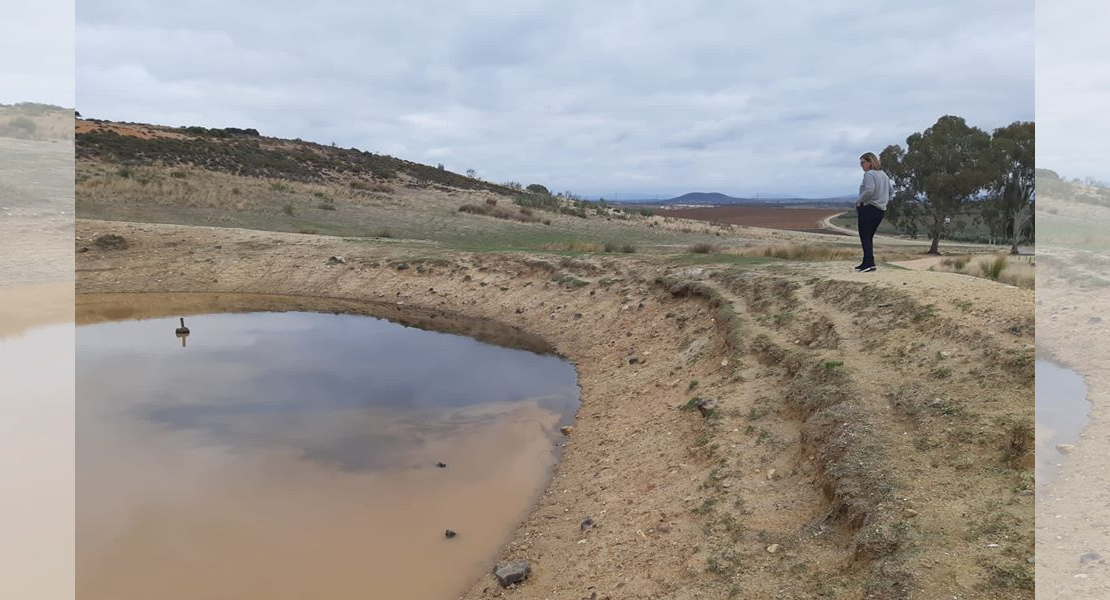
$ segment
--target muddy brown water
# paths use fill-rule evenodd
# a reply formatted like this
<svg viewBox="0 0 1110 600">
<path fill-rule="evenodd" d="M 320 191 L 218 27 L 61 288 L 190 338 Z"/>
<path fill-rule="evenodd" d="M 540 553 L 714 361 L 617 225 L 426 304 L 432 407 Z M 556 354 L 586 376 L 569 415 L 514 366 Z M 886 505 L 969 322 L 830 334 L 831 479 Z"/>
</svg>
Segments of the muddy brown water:
<svg viewBox="0 0 1110 600">
<path fill-rule="evenodd" d="M 1035 392 L 1036 486 L 1038 498 L 1050 484 L 1057 466 L 1068 458 L 1059 448 L 1063 445 L 1074 445 L 1079 439 L 1089 420 L 1090 404 L 1087 398 L 1086 385 L 1080 375 L 1046 357 L 1038 357 L 1035 363 Z"/>
<path fill-rule="evenodd" d="M 76 344 L 77 421 L 77 592 L 82 599 L 135 599 L 452 598 L 488 572 L 500 549 L 544 487 L 559 452 L 559 426 L 572 421 L 579 394 L 572 365 L 557 356 L 508 348 L 356 314 L 312 312 L 251 312 L 242 299 L 220 297 L 240 312 L 208 313 L 199 296 L 78 297 Z M 182 344 L 177 316 L 149 317 L 188 305 L 193 311 L 184 314 L 189 333 Z M 104 313 L 140 315 L 139 320 L 105 321 Z M 447 528 L 459 534 L 447 540 Z"/>
<path fill-rule="evenodd" d="M 3 384 L 0 388 L 0 439 L 5 450 L 0 459 L 0 525 L 4 541 L 0 546 L 0 598 L 73 599 L 74 501 L 74 323 L 40 324 L 24 329 L 21 323 L 16 332 L 8 331 L 9 321 L 0 321 L 0 371 L 3 375 Z"/>
</svg>

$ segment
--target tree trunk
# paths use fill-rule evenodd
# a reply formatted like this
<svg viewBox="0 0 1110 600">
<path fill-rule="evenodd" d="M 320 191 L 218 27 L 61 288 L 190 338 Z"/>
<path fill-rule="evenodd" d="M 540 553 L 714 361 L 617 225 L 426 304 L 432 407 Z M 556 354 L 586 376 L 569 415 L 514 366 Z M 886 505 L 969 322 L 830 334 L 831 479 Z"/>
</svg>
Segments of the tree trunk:
<svg viewBox="0 0 1110 600">
<path fill-rule="evenodd" d="M 940 234 L 939 230 L 935 230 L 932 234 L 931 246 L 927 254 L 932 254 L 939 255 L 939 238 Z"/>
<path fill-rule="evenodd" d="M 942 226 L 942 222 L 940 216 L 933 215 L 933 219 L 934 219 L 931 230 L 931 245 L 927 254 L 934 254 L 939 255 L 939 239 Z"/>
<path fill-rule="evenodd" d="M 1024 205 L 1022 209 L 1014 213 L 1013 224 L 1013 240 L 1010 255 L 1019 255 L 1018 244 L 1021 231 L 1030 218 L 1032 211 L 1031 205 Z"/>
</svg>

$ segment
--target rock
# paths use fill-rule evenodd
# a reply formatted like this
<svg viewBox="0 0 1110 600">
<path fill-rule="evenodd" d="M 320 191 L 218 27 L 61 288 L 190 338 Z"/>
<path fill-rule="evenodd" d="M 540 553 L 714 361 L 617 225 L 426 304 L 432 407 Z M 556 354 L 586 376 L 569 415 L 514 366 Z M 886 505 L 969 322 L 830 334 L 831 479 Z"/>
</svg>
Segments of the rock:
<svg viewBox="0 0 1110 600">
<path fill-rule="evenodd" d="M 524 309 L 518 307 L 516 310 L 516 314 L 522 314 L 524 313 Z"/>
<path fill-rule="evenodd" d="M 445 537 L 449 539 L 456 537 L 458 534 L 454 531 L 450 529 L 446 529 L 445 532 Z"/>
<path fill-rule="evenodd" d="M 641 359 L 637 356 L 634 355 L 629 357 L 628 356 L 627 363 L 633 365 L 637 364 L 641 362 Z"/>
<path fill-rule="evenodd" d="M 570 426 L 564 426 L 560 427 L 560 433 L 561 433 L 565 436 L 569 436 L 572 432 L 574 427 Z"/>
<path fill-rule="evenodd" d="M 504 588 L 524 580 L 530 575 L 531 570 L 529 561 L 518 559 L 499 564 L 493 569 L 493 574 L 497 579 L 499 584 Z"/>
<path fill-rule="evenodd" d="M 441 468 L 446 468 L 447 466 L 447 464 L 442 462 L 437 462 L 436 465 L 436 467 Z"/>
<path fill-rule="evenodd" d="M 766 479 L 769 480 L 774 480 L 775 478 L 776 473 L 776 469 L 772 468 L 767 471 L 766 475 Z"/>
<path fill-rule="evenodd" d="M 706 417 L 719 406 L 717 400 L 706 398 L 700 398 L 696 404 L 697 409 L 703 417 Z"/>
<path fill-rule="evenodd" d="M 767 546 L 766 550 L 767 552 L 772 554 L 777 553 L 780 548 L 780 544 L 772 544 L 768 546 Z"/>
<path fill-rule="evenodd" d="M 919 514 L 917 510 L 911 509 L 905 509 L 904 514 L 907 518 L 911 518 L 915 517 Z"/>
<path fill-rule="evenodd" d="M 337 256 L 331 256 L 327 261 L 327 265 L 343 264 L 347 264 L 347 260 L 344 256 L 340 256 L 336 255 Z"/>
<path fill-rule="evenodd" d="M 1076 448 L 1076 446 L 1071 444 L 1060 444 L 1056 446 L 1056 450 L 1062 454 L 1068 455 L 1072 453 Z"/>
<path fill-rule="evenodd" d="M 588 517 L 580 523 L 580 529 L 584 531 L 589 529 L 594 526 L 595 522 L 592 517 Z"/>
</svg>

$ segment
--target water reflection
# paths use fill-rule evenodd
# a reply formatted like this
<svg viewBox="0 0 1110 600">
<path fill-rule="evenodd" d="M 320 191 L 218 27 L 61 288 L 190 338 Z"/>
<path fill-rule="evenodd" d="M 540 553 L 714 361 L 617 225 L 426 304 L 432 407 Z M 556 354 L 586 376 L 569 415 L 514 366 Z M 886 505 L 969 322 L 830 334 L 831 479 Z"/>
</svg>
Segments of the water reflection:
<svg viewBox="0 0 1110 600">
<path fill-rule="evenodd" d="M 1089 419 L 1090 404 L 1087 398 L 1086 384 L 1079 375 L 1047 359 L 1037 358 L 1035 366 L 1036 474 L 1038 496 L 1048 486 L 1054 474 L 1054 468 L 1063 460 L 1069 447 L 1077 442 Z"/>
<path fill-rule="evenodd" d="M 186 347 L 186 339 L 190 333 L 190 330 L 186 327 L 184 321 L 183 316 L 180 320 L 180 325 L 175 331 L 175 336 L 181 339 L 181 344 L 183 348 Z"/>
<path fill-rule="evenodd" d="M 167 327 L 179 324 L 172 318 L 79 326 L 76 341 L 78 401 L 78 592 L 84 598 L 192 598 L 216 594 L 228 598 L 380 597 L 446 598 L 479 576 L 541 488 L 554 461 L 558 426 L 571 420 L 578 396 L 573 367 L 557 357 L 501 348 L 464 337 L 434 333 L 361 316 L 293 313 L 193 314 L 187 353 L 166 340 Z M 459 531 L 459 537 L 446 542 L 444 529 Z"/>
</svg>

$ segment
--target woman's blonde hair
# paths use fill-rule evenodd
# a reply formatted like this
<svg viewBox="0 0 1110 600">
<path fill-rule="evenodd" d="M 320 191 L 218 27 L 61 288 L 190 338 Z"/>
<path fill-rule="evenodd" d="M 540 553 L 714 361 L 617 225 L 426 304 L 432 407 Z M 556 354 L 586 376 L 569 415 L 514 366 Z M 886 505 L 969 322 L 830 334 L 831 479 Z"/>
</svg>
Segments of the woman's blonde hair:
<svg viewBox="0 0 1110 600">
<path fill-rule="evenodd" d="M 878 170 L 882 170 L 881 161 L 873 152 L 868 152 L 860 156 L 860 160 L 865 160 L 871 165 L 873 169 Z"/>
</svg>

